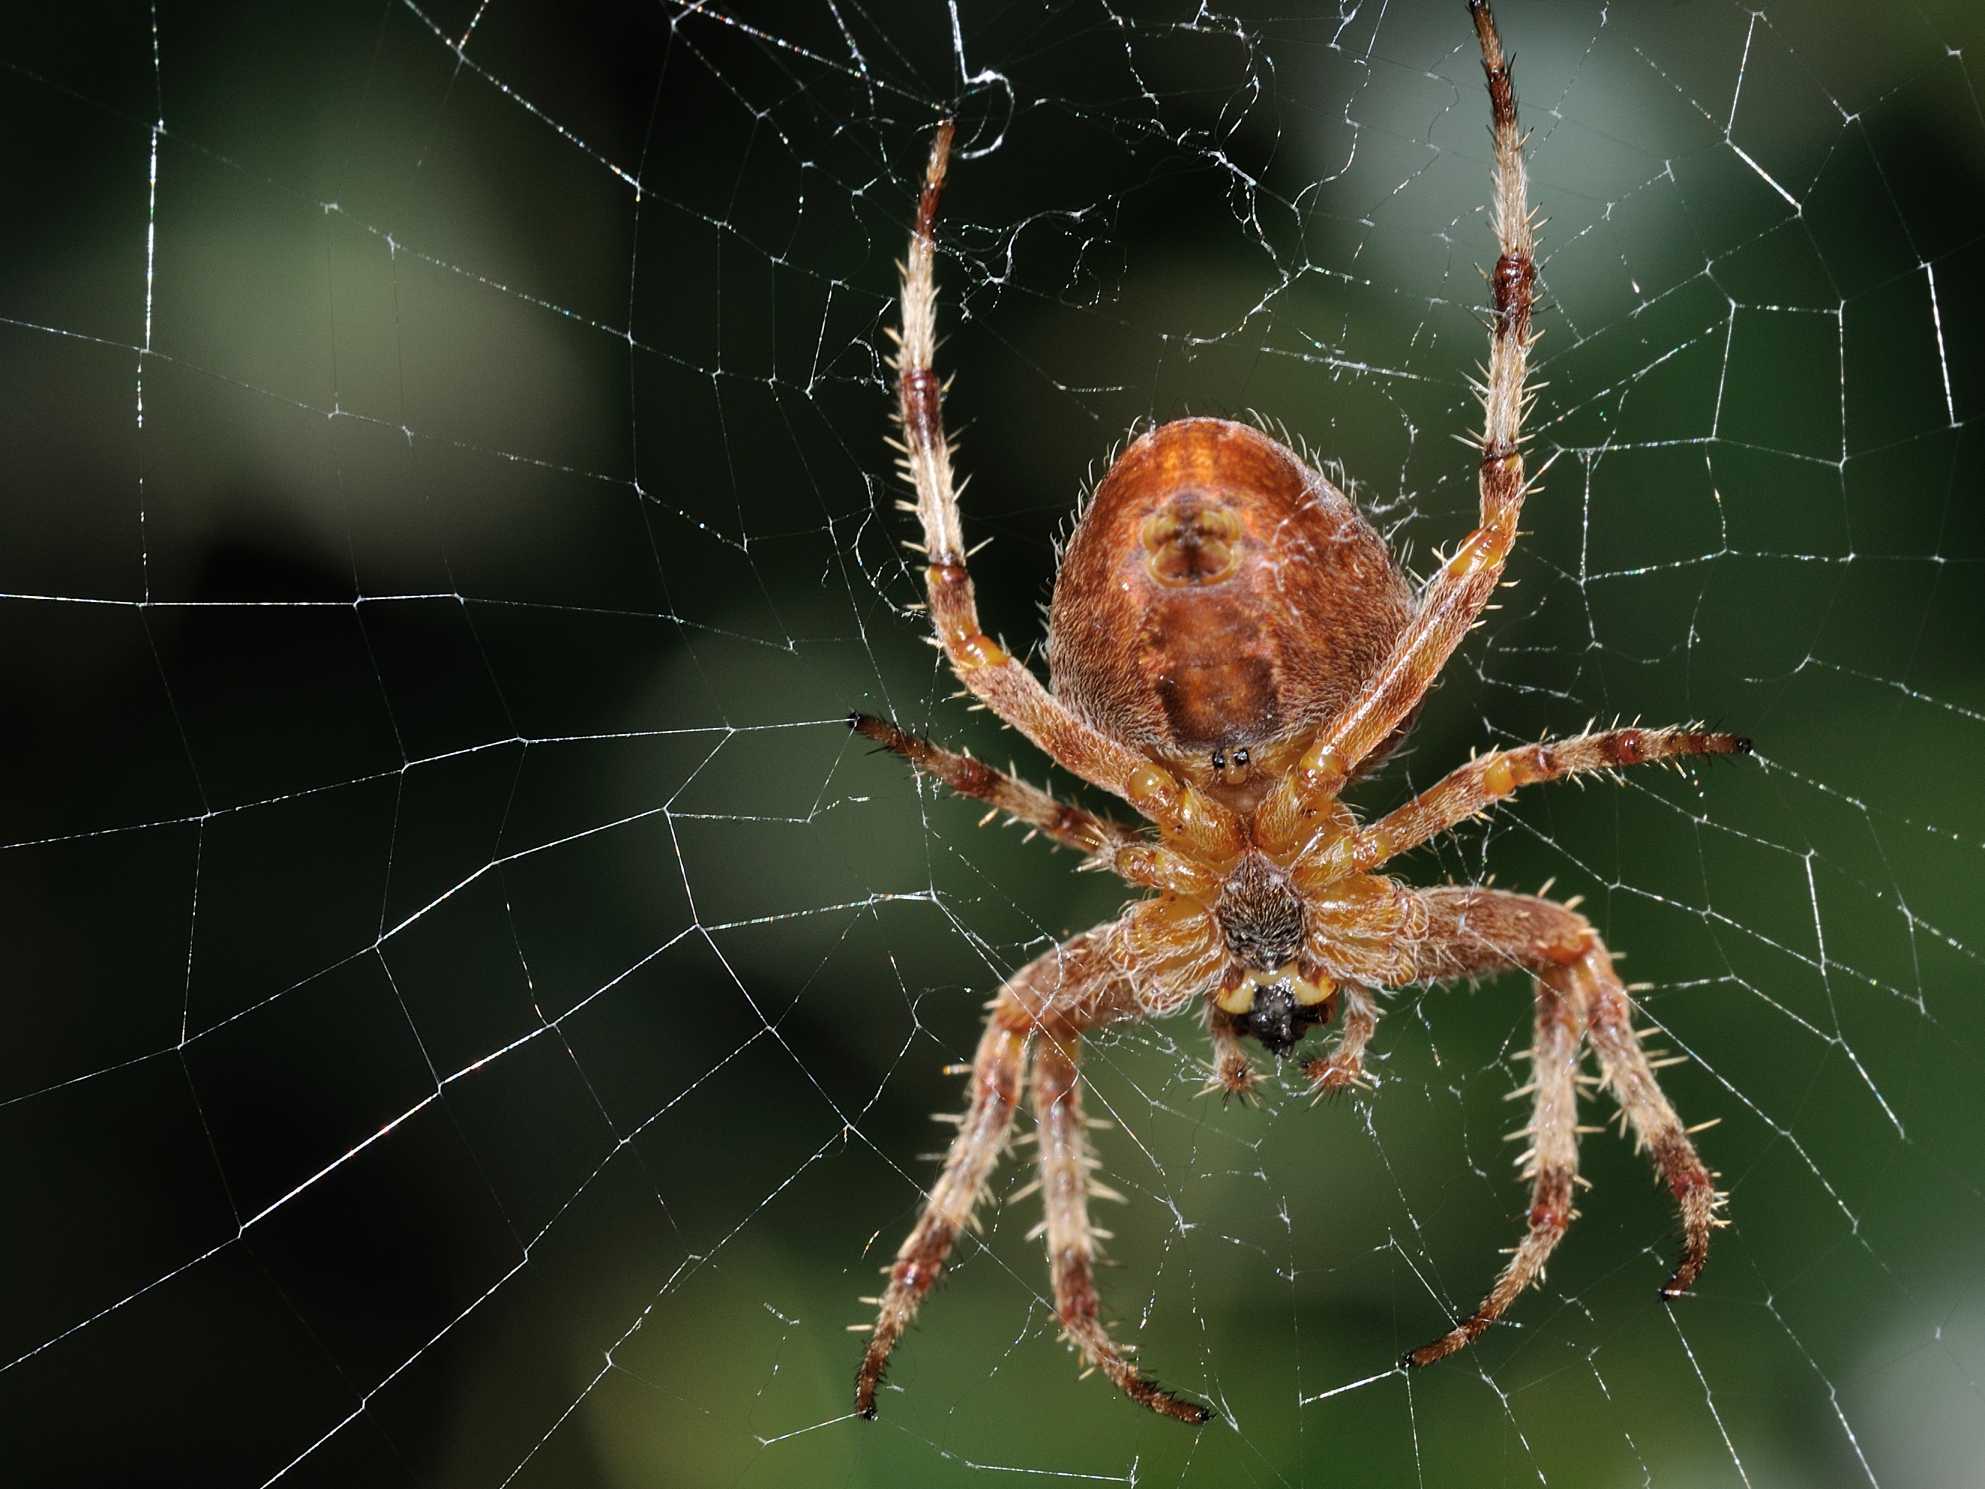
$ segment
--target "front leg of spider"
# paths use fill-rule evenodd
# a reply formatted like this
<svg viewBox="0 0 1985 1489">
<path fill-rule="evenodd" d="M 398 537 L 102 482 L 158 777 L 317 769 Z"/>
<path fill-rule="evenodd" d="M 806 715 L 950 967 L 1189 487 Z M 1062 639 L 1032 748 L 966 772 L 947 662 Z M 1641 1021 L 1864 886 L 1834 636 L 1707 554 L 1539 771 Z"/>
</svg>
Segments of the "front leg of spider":
<svg viewBox="0 0 1985 1489">
<path fill-rule="evenodd" d="M 1499 585 L 1530 485 L 1522 451 L 1535 251 L 1513 86 L 1489 5 L 1470 0 L 1491 102 L 1496 260 L 1478 456 L 1479 524 L 1417 595 L 1354 502 L 1301 455 L 1254 427 L 1213 417 L 1171 421 L 1131 441 L 1099 484 L 1065 544 L 1049 610 L 1048 686 L 979 627 L 936 372 L 935 221 L 953 134 L 947 122 L 933 139 L 903 274 L 897 376 L 898 452 L 915 494 L 934 637 L 966 690 L 1066 770 L 1129 803 L 1150 825 L 1143 830 L 1092 813 L 863 714 L 850 726 L 960 794 L 981 801 L 1150 893 L 1109 924 L 1066 941 L 1009 978 L 995 999 L 972 1066 L 970 1099 L 942 1169 L 889 1272 L 857 1378 L 856 1411 L 873 1418 L 884 1368 L 968 1224 L 1012 1128 L 1032 1060 L 1032 1113 L 1054 1303 L 1064 1340 L 1136 1404 L 1189 1424 L 1212 1414 L 1136 1369 L 1102 1321 L 1090 1198 L 1121 1198 L 1095 1181 L 1082 1113 L 1078 1054 L 1084 1035 L 1113 1023 L 1198 1011 L 1214 1046 L 1210 1089 L 1246 1098 L 1260 1079 L 1246 1046 L 1289 1058 L 1315 1028 L 1337 1022 L 1335 1048 L 1301 1065 L 1317 1097 L 1374 1084 L 1363 1063 L 1379 1022 L 1375 990 L 1522 970 L 1535 984 L 1529 1148 L 1518 1159 L 1532 1191 L 1523 1237 L 1478 1309 L 1406 1361 L 1426 1365 L 1475 1341 L 1537 1277 L 1575 1214 L 1578 1061 L 1590 1049 L 1605 1087 L 1677 1201 L 1684 1247 L 1663 1296 L 1684 1292 L 1700 1274 L 1723 1201 L 1632 1028 L 1630 1000 L 1596 931 L 1568 904 L 1466 886 L 1416 890 L 1377 872 L 1391 859 L 1531 784 L 1650 762 L 1749 751 L 1748 740 L 1696 728 L 1618 729 L 1483 755 L 1376 822 L 1361 826 L 1338 795 L 1402 739 L 1430 688 Z"/>
</svg>

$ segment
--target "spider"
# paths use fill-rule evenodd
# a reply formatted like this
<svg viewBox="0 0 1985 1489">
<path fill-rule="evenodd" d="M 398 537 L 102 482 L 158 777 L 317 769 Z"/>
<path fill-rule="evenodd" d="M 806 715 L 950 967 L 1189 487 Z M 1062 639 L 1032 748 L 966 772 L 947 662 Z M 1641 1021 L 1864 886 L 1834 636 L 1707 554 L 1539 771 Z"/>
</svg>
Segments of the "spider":
<svg viewBox="0 0 1985 1489">
<path fill-rule="evenodd" d="M 981 800 L 1152 894 L 1019 969 L 997 992 L 971 1067 L 969 1103 L 921 1213 L 892 1263 L 856 1379 L 856 1412 L 873 1419 L 884 1369 L 976 1208 L 1009 1137 L 1029 1064 L 1047 1252 L 1063 1338 L 1136 1403 L 1190 1424 L 1208 1421 L 1211 1408 L 1169 1390 L 1134 1365 L 1101 1319 L 1090 1197 L 1115 1197 L 1093 1180 L 1077 1067 L 1082 1036 L 1107 1024 L 1199 1008 L 1213 1044 L 1211 1088 L 1245 1097 L 1258 1077 L 1244 1046 L 1250 1038 L 1279 1058 L 1342 1010 L 1336 1046 L 1301 1067 L 1318 1096 L 1370 1084 L 1362 1062 L 1380 1015 L 1375 991 L 1522 970 L 1534 980 L 1530 1147 L 1519 1161 L 1532 1189 L 1522 1238 L 1476 1310 L 1400 1363 L 1424 1367 L 1474 1342 L 1540 1274 L 1575 1213 L 1578 1071 L 1589 1045 L 1608 1091 L 1679 1205 L 1683 1247 L 1661 1296 L 1680 1296 L 1700 1275 L 1723 1200 L 1630 1022 L 1635 1009 L 1597 932 L 1570 904 L 1476 886 L 1409 887 L 1378 869 L 1531 783 L 1674 757 L 1749 753 L 1749 740 L 1695 727 L 1619 728 L 1482 754 L 1376 821 L 1361 824 L 1338 796 L 1401 741 L 1427 691 L 1499 586 L 1527 491 L 1522 433 L 1535 280 L 1535 236 L 1511 74 L 1488 2 L 1469 0 L 1491 102 L 1493 227 L 1498 241 L 1478 452 L 1480 522 L 1416 593 L 1355 503 L 1298 454 L 1254 427 L 1211 417 L 1171 421 L 1134 439 L 1107 472 L 1066 541 L 1048 610 L 1051 689 L 981 629 L 967 564 L 935 355 L 934 225 L 954 133 L 949 120 L 935 131 L 902 280 L 896 367 L 901 466 L 915 491 L 934 638 L 967 691 L 1066 770 L 1124 799 L 1156 834 L 1060 801 L 999 771 L 858 713 L 850 726 L 961 794 Z"/>
</svg>

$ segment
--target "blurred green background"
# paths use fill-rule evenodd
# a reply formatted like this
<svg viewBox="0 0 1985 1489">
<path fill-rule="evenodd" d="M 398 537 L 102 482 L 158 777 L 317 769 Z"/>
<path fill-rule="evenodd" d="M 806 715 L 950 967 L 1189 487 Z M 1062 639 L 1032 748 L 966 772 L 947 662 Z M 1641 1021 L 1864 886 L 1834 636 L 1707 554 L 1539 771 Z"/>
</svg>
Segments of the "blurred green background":
<svg viewBox="0 0 1985 1489">
<path fill-rule="evenodd" d="M 1480 356 L 1487 112 L 1459 0 L 1346 10 L 937 4 L 178 6 L 167 1 L 12 16 L 0 110 L 15 183 L 0 235 L 2 905 L 11 957 L 1 1049 L 0 1456 L 29 1484 L 976 1485 L 1020 1475 L 1117 1484 L 1966 1485 L 1985 1452 L 1982 910 L 1985 138 L 1975 6 L 1505 5 L 1546 237 L 1539 455 L 1558 452 L 1499 609 L 1450 668 L 1408 750 L 1358 796 L 1379 809 L 1481 747 L 1613 717 L 1707 718 L 1758 738 L 1751 762 L 1533 795 L 1417 857 L 1405 873 L 1581 894 L 1685 1064 L 1663 1078 L 1732 1193 L 1731 1221 L 1693 1298 L 1656 1303 L 1674 1235 L 1666 1200 L 1617 1136 L 1587 1139 L 1585 1212 L 1538 1290 L 1470 1354 L 1410 1379 L 1390 1365 L 1480 1296 L 1525 1202 L 1507 1164 L 1529 1000 L 1517 982 L 1389 999 L 1375 1097 L 1312 1109 L 1289 1081 L 1253 1111 L 1196 1099 L 1206 1050 L 1190 1019 L 1096 1039 L 1087 1068 L 1112 1206 L 1108 1300 L 1148 1367 L 1226 1414 L 1199 1434 L 1136 1413 L 1057 1344 L 1032 1200 L 992 1207 L 897 1358 L 875 1426 L 847 1417 L 864 1295 L 912 1219 L 988 994 L 1005 972 L 1118 908 L 1123 892 L 849 745 L 852 706 L 1044 773 L 960 703 L 924 645 L 889 466 L 883 332 L 929 126 L 955 106 L 963 132 L 940 238 L 944 328 L 983 610 L 1016 650 L 1038 635 L 1057 531 L 1134 420 L 1258 409 L 1334 460 L 1413 563 L 1469 526 L 1468 378 Z"/>
</svg>

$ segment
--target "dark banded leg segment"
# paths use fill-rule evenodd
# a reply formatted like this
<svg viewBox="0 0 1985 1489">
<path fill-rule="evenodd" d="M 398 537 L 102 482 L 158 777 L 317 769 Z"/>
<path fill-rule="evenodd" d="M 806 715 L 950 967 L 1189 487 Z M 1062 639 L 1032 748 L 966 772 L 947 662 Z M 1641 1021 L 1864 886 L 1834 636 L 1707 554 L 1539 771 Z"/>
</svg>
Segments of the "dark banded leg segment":
<svg viewBox="0 0 1985 1489">
<path fill-rule="evenodd" d="M 908 254 L 901 267 L 901 324 L 895 361 L 900 469 L 915 490 L 928 609 L 935 636 L 958 679 L 981 703 L 1066 770 L 1123 798 L 1164 829 L 1208 848 L 1210 858 L 1238 853 L 1246 831 L 1233 811 L 1190 782 L 1178 781 L 1130 746 L 1090 725 L 1064 705 L 1030 670 L 983 631 L 967 560 L 951 446 L 942 417 L 944 383 L 936 371 L 935 227 L 955 126 L 946 120 L 933 136 Z"/>
<path fill-rule="evenodd" d="M 1038 1124 L 1039 1164 L 1045 1228 L 1057 1313 L 1063 1335 L 1090 1367 L 1099 1370 L 1134 1402 L 1155 1412 L 1192 1425 L 1204 1424 L 1213 1414 L 1208 1407 L 1170 1391 L 1135 1367 L 1104 1326 L 1094 1277 L 1097 1235 L 1087 1212 L 1094 1162 L 1089 1153 L 1078 1085 L 1079 1034 L 1070 1029 L 1054 1039 L 1043 1035 L 1034 1056 L 1033 1101 Z"/>
<path fill-rule="evenodd" d="M 1340 715 L 1321 726 L 1314 740 L 1265 799 L 1256 816 L 1256 834 L 1267 848 L 1295 847 L 1307 835 L 1317 814 L 1411 715 L 1495 593 L 1516 540 L 1523 503 L 1531 486 L 1522 452 L 1524 419 L 1530 399 L 1527 356 L 1537 337 L 1532 325 L 1536 283 L 1534 226 L 1528 204 L 1523 142 L 1508 62 L 1487 0 L 1470 0 L 1490 102 L 1493 155 L 1490 213 L 1500 254 L 1489 277 L 1492 304 L 1487 362 L 1478 391 L 1483 407 L 1478 469 L 1479 521 L 1421 590 L 1413 618 Z"/>
<path fill-rule="evenodd" d="M 1547 1261 L 1575 1215 L 1572 1202 L 1577 1171 L 1576 1084 L 1584 1019 L 1578 988 L 1566 977 L 1555 972 L 1535 981 L 1535 1025 L 1531 1056 L 1534 1087 L 1532 1120 L 1524 1132 L 1531 1144 L 1518 1160 L 1533 1184 L 1525 1232 L 1503 1270 L 1475 1312 L 1442 1337 L 1408 1353 L 1402 1363 L 1425 1367 L 1467 1346 L 1496 1321 L 1528 1286 L 1541 1279 Z"/>
<path fill-rule="evenodd" d="M 1483 812 L 1525 787 L 1590 773 L 1691 757 L 1748 755 L 1754 748 L 1750 739 L 1729 733 L 1686 727 L 1633 727 L 1546 741 L 1481 755 L 1456 769 L 1411 800 L 1352 835 L 1327 841 L 1308 861 L 1320 866 L 1338 862 L 1345 873 L 1371 871 Z"/>
<path fill-rule="evenodd" d="M 1607 960 L 1592 966 L 1581 962 L 1576 974 L 1588 980 L 1590 1019 L 1588 1037 L 1600 1063 L 1603 1079 L 1640 1146 L 1650 1151 L 1659 1178 L 1667 1185 L 1679 1209 L 1682 1231 L 1682 1250 L 1660 1296 L 1676 1299 L 1691 1287 L 1705 1266 L 1712 1231 L 1723 1223 L 1716 1214 L 1725 1201 L 1678 1115 L 1656 1080 L 1655 1069 L 1632 1026 L 1632 1003 Z"/>
<path fill-rule="evenodd" d="M 1134 996 L 1120 969 L 1116 942 L 1120 921 L 1078 935 L 1042 955 L 1009 978 L 995 998 L 971 1070 L 969 1103 L 919 1218 L 897 1252 L 857 1376 L 854 1409 L 866 1419 L 877 1416 L 877 1396 L 889 1358 L 937 1280 L 961 1232 L 968 1226 L 1009 1138 L 1027 1067 L 1029 1046 L 1046 1047 L 1050 1030 L 1098 1026 L 1137 1011 Z"/>
<path fill-rule="evenodd" d="M 960 1232 L 969 1222 L 991 1174 L 1007 1143 L 1026 1063 L 1026 1026 L 1001 1020 L 996 1009 L 994 1021 L 986 1028 L 973 1063 L 971 1102 L 920 1217 L 898 1251 L 857 1376 L 855 1410 L 870 1421 L 877 1415 L 876 1396 L 890 1355 L 941 1272 Z"/>
<path fill-rule="evenodd" d="M 1522 967 L 1538 979 L 1537 1030 L 1533 1053 L 1535 1116 L 1527 1132 L 1533 1146 L 1524 1156 L 1534 1185 L 1527 1233 L 1510 1263 L 1476 1313 L 1438 1340 L 1404 1357 L 1407 1364 L 1427 1365 L 1471 1343 L 1535 1279 L 1574 1212 L 1570 1202 L 1576 1179 L 1576 1119 L 1572 1109 L 1580 1035 L 1598 1058 L 1602 1080 L 1639 1145 L 1648 1149 L 1681 1214 L 1682 1252 L 1661 1294 L 1670 1300 L 1686 1291 L 1700 1275 L 1725 1196 L 1718 1192 L 1683 1123 L 1657 1082 L 1656 1070 L 1632 1025 L 1633 1006 L 1607 949 L 1588 921 L 1569 906 L 1540 898 L 1487 889 L 1444 888 L 1419 892 L 1427 913 L 1427 930 L 1418 950 L 1418 981 L 1484 977 Z"/>
<path fill-rule="evenodd" d="M 853 712 L 848 718 L 850 729 L 898 756 L 958 794 L 985 802 L 995 811 L 1025 824 L 1055 842 L 1090 856 L 1137 840 L 1138 834 L 1133 829 L 1072 804 L 1061 802 L 1046 792 L 1018 780 L 977 759 L 942 748 L 904 730 L 891 721 Z"/>
</svg>

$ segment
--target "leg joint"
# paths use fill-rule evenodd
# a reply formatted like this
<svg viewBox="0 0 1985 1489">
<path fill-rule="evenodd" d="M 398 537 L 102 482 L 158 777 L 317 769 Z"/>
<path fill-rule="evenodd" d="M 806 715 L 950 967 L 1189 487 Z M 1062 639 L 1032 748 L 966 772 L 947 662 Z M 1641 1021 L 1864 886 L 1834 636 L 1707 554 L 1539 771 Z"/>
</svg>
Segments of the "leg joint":
<svg viewBox="0 0 1985 1489">
<path fill-rule="evenodd" d="M 1535 275 L 1534 265 L 1528 253 L 1505 252 L 1499 257 L 1491 278 L 1493 301 L 1499 323 L 1504 330 L 1512 329 L 1517 318 L 1527 316 L 1531 304 Z"/>
</svg>

